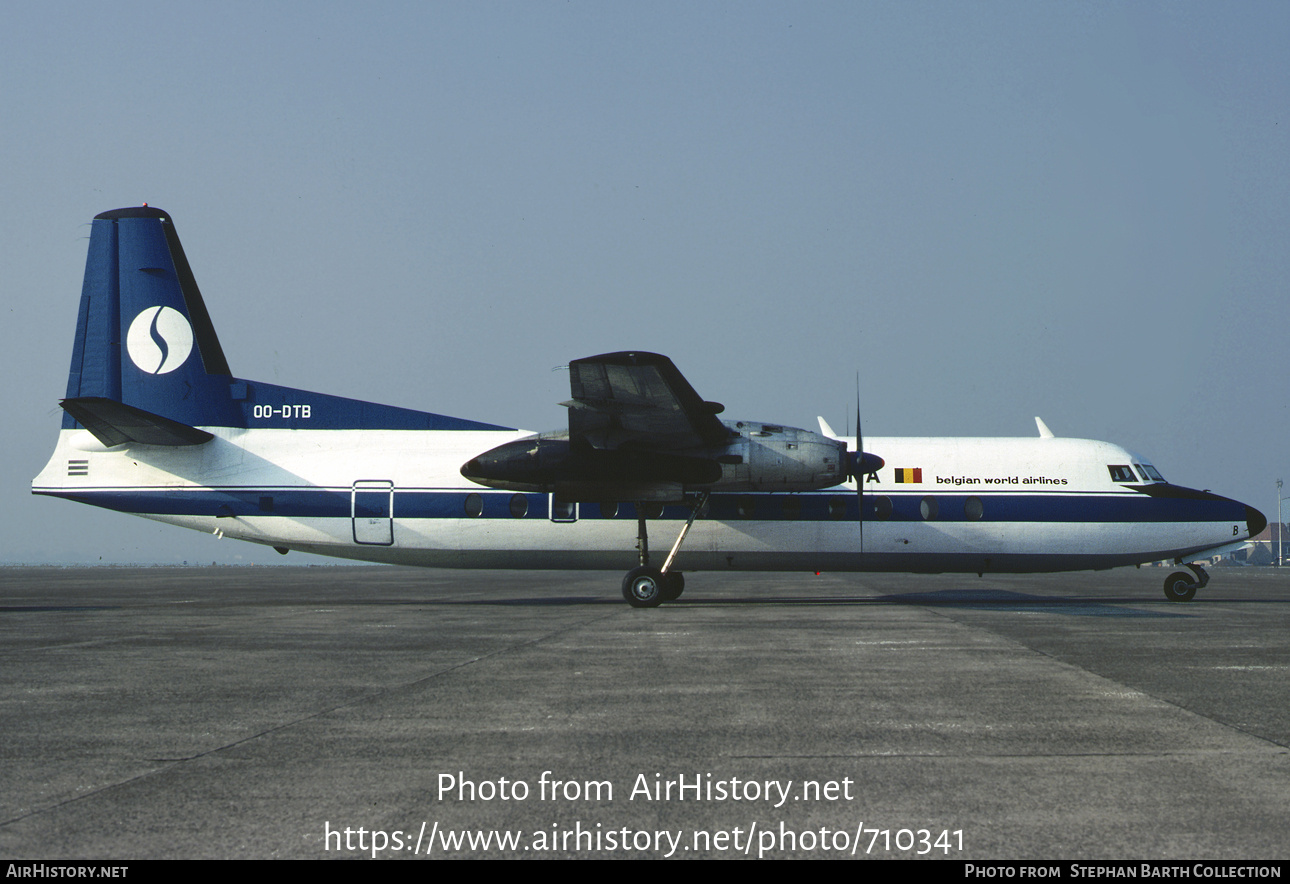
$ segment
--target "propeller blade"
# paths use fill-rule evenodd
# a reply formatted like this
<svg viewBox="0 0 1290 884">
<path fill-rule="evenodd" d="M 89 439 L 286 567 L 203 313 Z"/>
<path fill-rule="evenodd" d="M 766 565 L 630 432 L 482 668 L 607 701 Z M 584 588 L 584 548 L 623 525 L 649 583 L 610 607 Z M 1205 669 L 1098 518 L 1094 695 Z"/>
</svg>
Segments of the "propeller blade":
<svg viewBox="0 0 1290 884">
<path fill-rule="evenodd" d="M 864 453 L 860 411 L 860 381 L 858 370 L 856 376 L 856 448 L 853 472 L 856 483 L 859 528 L 860 550 L 863 555 L 864 549 L 864 508 L 863 493 L 864 475 L 862 471 L 864 463 Z"/>
</svg>

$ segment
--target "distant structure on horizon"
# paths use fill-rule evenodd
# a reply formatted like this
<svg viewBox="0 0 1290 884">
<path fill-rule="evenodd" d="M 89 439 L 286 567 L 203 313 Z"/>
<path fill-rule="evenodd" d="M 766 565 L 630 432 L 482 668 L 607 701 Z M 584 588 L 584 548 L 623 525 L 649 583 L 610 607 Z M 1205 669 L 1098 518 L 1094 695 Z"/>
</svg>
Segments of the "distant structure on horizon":
<svg viewBox="0 0 1290 884">
<path fill-rule="evenodd" d="M 1286 532 L 1284 523 L 1270 523 L 1264 530 L 1249 541 L 1253 546 L 1244 556 L 1244 563 L 1250 565 L 1275 565 L 1279 550 L 1286 559 L 1290 561 L 1290 539 L 1283 536 Z M 1288 562 L 1284 559 L 1281 566 L 1287 566 Z"/>
</svg>

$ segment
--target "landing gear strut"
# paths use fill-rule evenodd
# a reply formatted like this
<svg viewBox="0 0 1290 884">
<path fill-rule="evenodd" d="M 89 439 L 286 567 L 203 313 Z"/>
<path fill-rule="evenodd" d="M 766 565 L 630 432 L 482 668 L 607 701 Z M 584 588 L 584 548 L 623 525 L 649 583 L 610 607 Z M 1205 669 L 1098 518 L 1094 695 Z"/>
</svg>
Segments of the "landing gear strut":
<svg viewBox="0 0 1290 884">
<path fill-rule="evenodd" d="M 1174 572 L 1167 578 L 1164 584 L 1164 592 L 1167 599 L 1173 602 L 1188 602 L 1193 599 L 1197 590 L 1204 587 L 1209 581 L 1209 576 L 1203 567 L 1197 564 L 1187 564 L 1192 574 L 1182 571 Z"/>
<path fill-rule="evenodd" d="M 631 606 L 640 608 L 655 607 L 664 601 L 672 601 L 680 597 L 684 589 L 684 577 L 682 573 L 671 569 L 674 559 L 691 527 L 708 500 L 708 492 L 703 492 L 690 505 L 690 515 L 660 569 L 650 567 L 649 560 L 647 522 L 644 516 L 638 515 L 638 547 L 640 564 L 625 575 L 622 586 L 623 597 Z"/>
</svg>

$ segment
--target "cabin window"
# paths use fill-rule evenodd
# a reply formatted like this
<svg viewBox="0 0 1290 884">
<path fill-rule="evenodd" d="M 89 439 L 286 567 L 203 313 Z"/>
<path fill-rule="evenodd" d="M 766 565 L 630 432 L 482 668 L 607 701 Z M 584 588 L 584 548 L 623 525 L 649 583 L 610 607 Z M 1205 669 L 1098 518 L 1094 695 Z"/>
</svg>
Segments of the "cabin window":
<svg viewBox="0 0 1290 884">
<path fill-rule="evenodd" d="M 602 518 L 609 519 L 617 518 L 619 507 L 618 502 L 607 501 L 599 503 L 600 514 Z"/>
<path fill-rule="evenodd" d="M 553 521 L 560 521 L 564 522 L 575 521 L 577 517 L 576 504 L 572 501 L 564 500 L 552 495 L 550 505 L 550 519 Z"/>
<path fill-rule="evenodd" d="M 969 520 L 980 520 L 983 516 L 983 501 L 978 497 L 974 496 L 970 496 L 965 500 L 964 507 L 964 515 Z"/>
<path fill-rule="evenodd" d="M 469 517 L 474 518 L 482 515 L 483 505 L 482 495 L 475 493 L 471 493 L 466 496 L 464 503 L 465 514 Z"/>
<path fill-rule="evenodd" d="M 1128 465 L 1109 465 L 1108 467 L 1112 480 L 1119 483 L 1133 483 L 1139 481 L 1131 469 Z"/>
<path fill-rule="evenodd" d="M 527 515 L 528 507 L 528 501 L 526 495 L 518 493 L 512 496 L 509 504 L 511 515 L 516 518 L 522 518 Z"/>
<path fill-rule="evenodd" d="M 939 507 L 937 499 L 931 495 L 923 498 L 920 504 L 920 514 L 924 521 L 933 521 L 937 519 L 939 514 Z"/>
<path fill-rule="evenodd" d="M 648 519 L 657 519 L 661 517 L 663 513 L 663 505 L 656 502 L 645 502 L 637 505 L 637 509 L 638 517 Z"/>
<path fill-rule="evenodd" d="M 756 498 L 746 495 L 739 497 L 737 501 L 737 513 L 739 518 L 754 518 L 756 509 Z"/>
<path fill-rule="evenodd" d="M 892 517 L 894 508 L 891 498 L 880 495 L 873 499 L 875 514 L 876 518 L 881 521 L 887 521 Z"/>
<path fill-rule="evenodd" d="M 801 497 L 784 497 L 781 502 L 781 512 L 784 519 L 791 520 L 800 520 L 802 509 L 802 504 Z"/>
<path fill-rule="evenodd" d="M 838 520 L 845 518 L 847 506 L 846 499 L 842 497 L 835 496 L 829 498 L 828 505 L 828 514 L 831 519 Z"/>
</svg>

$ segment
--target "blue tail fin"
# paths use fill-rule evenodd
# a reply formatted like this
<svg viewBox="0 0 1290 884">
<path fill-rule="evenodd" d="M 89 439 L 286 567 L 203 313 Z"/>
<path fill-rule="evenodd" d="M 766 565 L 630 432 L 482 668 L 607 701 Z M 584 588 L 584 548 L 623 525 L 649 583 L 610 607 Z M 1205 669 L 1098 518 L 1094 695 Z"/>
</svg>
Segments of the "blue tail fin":
<svg viewBox="0 0 1290 884">
<path fill-rule="evenodd" d="M 98 398 L 114 401 L 191 426 L 202 425 L 236 426 L 241 423 L 240 409 L 232 397 L 230 370 L 169 215 L 158 209 L 145 207 L 114 210 L 96 216 L 93 223 L 67 394 L 67 400 Z M 64 416 L 64 427 L 74 426 L 70 412 Z"/>
<path fill-rule="evenodd" d="M 198 444 L 211 436 L 193 427 L 325 429 L 493 430 L 506 427 L 233 378 L 169 214 L 147 206 L 104 212 L 94 218 L 63 417 L 63 428 L 86 427 L 107 446 L 129 442 L 157 445 Z"/>
</svg>

